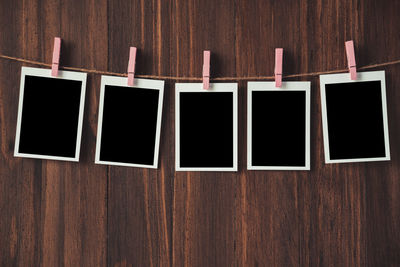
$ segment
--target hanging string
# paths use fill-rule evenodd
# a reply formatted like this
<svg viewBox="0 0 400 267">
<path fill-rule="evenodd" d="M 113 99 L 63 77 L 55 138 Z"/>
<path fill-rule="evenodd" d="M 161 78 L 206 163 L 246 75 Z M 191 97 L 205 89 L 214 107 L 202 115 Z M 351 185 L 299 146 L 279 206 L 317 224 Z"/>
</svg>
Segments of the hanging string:
<svg viewBox="0 0 400 267">
<path fill-rule="evenodd" d="M 67 70 L 78 71 L 95 74 L 108 75 L 114 76 L 127 77 L 127 73 L 119 73 L 104 71 L 93 69 L 80 68 L 74 67 L 60 66 L 61 69 Z M 202 81 L 202 77 L 180 77 L 176 76 L 154 75 L 135 75 L 136 77 L 143 78 L 170 80 L 197 81 Z M 221 81 L 244 80 L 274 80 L 276 76 L 247 76 L 243 77 L 217 77 L 211 79 L 214 81 Z M 334 73 L 347 72 L 349 69 L 342 69 L 338 70 L 322 71 L 316 72 L 302 73 L 287 75 L 282 76 L 288 78 L 302 77 L 311 76 L 318 76 L 324 74 L 330 74 Z M 34 65 L 46 67 L 51 67 L 51 64 L 15 57 L 0 54 L 0 58 L 8 60 L 20 62 L 29 64 Z M 358 70 L 364 70 L 393 65 L 400 64 L 400 59 L 392 61 L 358 67 Z"/>
</svg>

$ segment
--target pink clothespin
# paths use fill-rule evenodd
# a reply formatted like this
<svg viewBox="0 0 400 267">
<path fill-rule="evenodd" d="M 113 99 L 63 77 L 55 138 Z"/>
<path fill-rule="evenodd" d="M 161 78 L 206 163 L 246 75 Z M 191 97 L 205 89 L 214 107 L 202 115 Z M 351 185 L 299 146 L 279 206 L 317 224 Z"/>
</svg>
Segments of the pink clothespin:
<svg viewBox="0 0 400 267">
<path fill-rule="evenodd" d="M 352 39 L 351 41 L 347 41 L 345 44 L 347 57 L 348 63 L 348 67 L 350 72 L 351 80 L 357 80 L 357 75 L 356 64 L 354 48 L 354 43 Z"/>
<path fill-rule="evenodd" d="M 61 44 L 61 40 L 59 37 L 55 37 L 54 40 L 53 54 L 52 61 L 52 68 L 51 75 L 55 77 L 59 76 L 58 75 L 59 64 L 60 52 Z"/>
<path fill-rule="evenodd" d="M 133 86 L 134 82 L 135 66 L 136 60 L 136 56 L 137 48 L 135 47 L 130 47 L 129 61 L 128 64 L 128 86 Z"/>
<path fill-rule="evenodd" d="M 207 90 L 209 89 L 209 85 L 210 67 L 210 51 L 206 50 L 203 53 L 203 89 Z"/>
<path fill-rule="evenodd" d="M 282 74 L 283 56 L 283 48 L 276 48 L 275 51 L 275 72 L 274 70 L 275 76 L 275 87 L 281 87 L 282 83 Z"/>
</svg>

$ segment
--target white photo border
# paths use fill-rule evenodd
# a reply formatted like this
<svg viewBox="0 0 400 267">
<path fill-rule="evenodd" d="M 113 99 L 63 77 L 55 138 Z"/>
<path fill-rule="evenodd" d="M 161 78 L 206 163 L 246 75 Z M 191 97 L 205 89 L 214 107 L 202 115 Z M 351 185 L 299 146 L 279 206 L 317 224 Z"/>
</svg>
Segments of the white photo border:
<svg viewBox="0 0 400 267">
<path fill-rule="evenodd" d="M 81 141 L 84 110 L 87 73 L 80 72 L 64 71 L 60 70 L 57 77 L 53 77 L 51 74 L 51 69 L 36 68 L 28 67 L 22 67 L 21 72 L 20 89 L 18 109 L 17 125 L 16 132 L 14 152 L 14 156 L 18 157 L 40 159 L 56 160 L 67 161 L 71 161 L 78 162 L 79 160 Z M 28 76 L 32 76 L 49 78 L 54 79 L 58 79 L 73 80 L 82 82 L 81 89 L 78 123 L 77 128 L 77 135 L 75 155 L 74 157 L 68 157 L 45 155 L 24 153 L 20 153 L 19 150 L 21 127 L 22 119 L 23 101 L 24 97 L 25 77 Z"/>
<path fill-rule="evenodd" d="M 329 164 L 332 163 L 342 163 L 361 162 L 382 161 L 386 161 L 390 160 L 390 152 L 389 133 L 388 128 L 387 105 L 386 92 L 385 71 L 373 71 L 369 72 L 357 72 L 357 80 L 351 80 L 349 73 L 334 74 L 324 75 L 320 75 L 321 108 L 322 110 L 322 119 L 323 133 L 324 145 L 325 163 Z M 382 109 L 385 146 L 385 156 L 376 158 L 365 158 L 343 159 L 334 160 L 330 159 L 329 140 L 328 127 L 328 123 L 326 105 L 326 101 L 325 84 L 352 83 L 363 82 L 367 82 L 369 81 L 381 81 L 381 87 Z"/>
<path fill-rule="evenodd" d="M 162 80 L 142 79 L 136 78 L 135 77 L 133 86 L 128 86 L 128 78 L 124 77 L 109 76 L 103 75 L 101 77 L 101 85 L 99 106 L 97 134 L 96 141 L 95 164 L 112 165 L 116 166 L 133 167 L 146 168 L 157 169 L 158 167 L 160 140 L 162 117 L 163 104 L 164 88 L 164 81 Z M 158 90 L 159 92 L 158 104 L 157 119 L 155 142 L 153 164 L 149 165 L 145 164 L 128 163 L 122 162 L 106 161 L 100 160 L 101 139 L 102 133 L 103 112 L 104 106 L 105 85 L 118 86 L 132 88 L 145 89 Z"/>
<path fill-rule="evenodd" d="M 311 83 L 307 81 L 303 82 L 282 82 L 282 86 L 278 89 L 275 85 L 275 82 L 252 82 L 248 82 L 247 95 L 247 169 L 250 170 L 310 170 L 310 119 Z M 303 91 L 306 95 L 305 118 L 305 166 L 254 166 L 252 163 L 252 92 L 256 91 L 267 91 L 288 92 Z"/>
<path fill-rule="evenodd" d="M 229 171 L 234 172 L 238 171 L 238 83 L 210 83 L 210 89 L 205 90 L 202 83 L 176 83 L 175 86 L 175 167 L 176 171 Z M 188 93 L 195 92 L 209 93 L 220 92 L 231 92 L 233 96 L 233 163 L 233 167 L 180 167 L 180 121 L 179 117 L 180 111 L 180 92 Z"/>
</svg>

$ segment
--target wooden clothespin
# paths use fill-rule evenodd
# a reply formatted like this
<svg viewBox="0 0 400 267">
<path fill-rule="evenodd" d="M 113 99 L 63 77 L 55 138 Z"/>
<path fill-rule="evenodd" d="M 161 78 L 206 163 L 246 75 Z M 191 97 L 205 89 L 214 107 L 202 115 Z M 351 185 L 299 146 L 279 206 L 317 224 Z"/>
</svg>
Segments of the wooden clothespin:
<svg viewBox="0 0 400 267">
<path fill-rule="evenodd" d="M 52 65 L 51 74 L 52 76 L 56 77 L 58 76 L 59 64 L 60 53 L 61 43 L 61 38 L 57 37 L 55 37 L 54 40 L 53 54 L 52 61 Z"/>
<path fill-rule="evenodd" d="M 283 56 L 283 48 L 276 48 L 275 51 L 275 68 L 274 72 L 275 76 L 275 87 L 276 87 L 280 88 L 282 85 L 282 74 Z"/>
<path fill-rule="evenodd" d="M 207 50 L 203 52 L 203 89 L 208 90 L 209 88 L 210 66 L 210 51 Z"/>
<path fill-rule="evenodd" d="M 348 67 L 350 72 L 351 80 L 357 80 L 357 75 L 356 64 L 354 48 L 354 44 L 353 40 L 345 42 L 346 52 L 348 63 Z"/>
<path fill-rule="evenodd" d="M 136 56 L 137 48 L 135 47 L 130 47 L 130 51 L 128 65 L 128 86 L 133 86 L 134 84 L 135 66 L 136 60 Z"/>
</svg>

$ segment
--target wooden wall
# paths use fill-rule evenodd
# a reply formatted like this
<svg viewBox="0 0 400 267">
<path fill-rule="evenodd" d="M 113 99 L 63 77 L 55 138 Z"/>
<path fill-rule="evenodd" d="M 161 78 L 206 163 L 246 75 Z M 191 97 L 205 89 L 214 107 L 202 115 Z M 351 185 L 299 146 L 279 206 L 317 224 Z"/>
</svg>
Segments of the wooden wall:
<svg viewBox="0 0 400 267">
<path fill-rule="evenodd" d="M 89 75 L 88 80 L 80 163 L 13 158 L 21 63 L 0 59 L 0 266 L 260 266 L 400 266 L 400 70 L 400 65 L 386 67 L 390 139 L 392 161 L 386 162 L 324 165 L 318 77 L 307 77 L 302 80 L 312 80 L 311 153 L 312 171 L 246 171 L 246 82 L 239 82 L 239 173 L 224 173 L 174 172 L 174 81 L 167 81 L 164 105 L 159 170 L 94 165 L 99 96 L 100 75 Z M 400 59 L 400 2 L 385 0 L 282 0 L 278 1 L 222 0 L 134 0 L 130 1 L 116 0 L 0 0 L 0 53 L 51 63 L 53 38 L 59 35 L 63 40 L 61 65 L 126 73 L 129 46 L 138 46 L 137 73 L 200 77 L 202 66 L 202 50 L 212 50 L 211 71 L 213 77 L 273 75 L 274 47 L 284 47 L 284 74 L 340 69 L 346 68 L 344 41 L 351 39 L 355 40 L 358 66 Z"/>
</svg>

